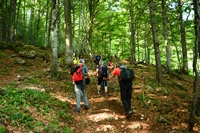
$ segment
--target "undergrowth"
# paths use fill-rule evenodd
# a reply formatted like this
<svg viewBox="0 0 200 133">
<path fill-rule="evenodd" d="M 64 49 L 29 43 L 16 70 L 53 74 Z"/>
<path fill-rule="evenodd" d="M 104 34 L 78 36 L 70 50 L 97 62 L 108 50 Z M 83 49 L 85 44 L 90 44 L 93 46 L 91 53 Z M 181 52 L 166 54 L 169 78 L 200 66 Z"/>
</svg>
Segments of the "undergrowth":
<svg viewBox="0 0 200 133">
<path fill-rule="evenodd" d="M 59 121 L 67 121 L 70 123 L 71 121 L 69 105 L 66 103 L 61 101 L 56 98 L 53 97 L 49 94 L 45 92 L 41 92 L 36 90 L 26 89 L 22 89 L 16 88 L 12 86 L 9 86 L 4 89 L 1 89 L 0 98 L 0 132 L 2 133 L 7 132 L 6 125 L 12 124 L 10 125 L 14 127 L 16 126 L 21 127 L 26 130 L 28 131 L 39 132 L 43 131 L 50 132 L 55 132 L 59 133 L 63 132 L 70 133 L 71 129 L 67 126 L 64 127 L 59 125 Z M 44 119 L 40 119 L 38 118 L 42 118 L 50 119 L 49 123 L 45 122 L 45 120 Z M 31 111 L 36 110 L 37 115 L 32 113 L 36 111 Z"/>
</svg>

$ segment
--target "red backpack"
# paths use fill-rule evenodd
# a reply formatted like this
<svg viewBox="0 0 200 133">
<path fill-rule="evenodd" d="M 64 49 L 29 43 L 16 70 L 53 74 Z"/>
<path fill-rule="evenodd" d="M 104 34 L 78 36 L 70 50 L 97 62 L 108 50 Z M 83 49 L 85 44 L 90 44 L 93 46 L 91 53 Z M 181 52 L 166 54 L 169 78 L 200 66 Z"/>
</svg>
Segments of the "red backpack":
<svg viewBox="0 0 200 133">
<path fill-rule="evenodd" d="M 82 65 L 80 65 L 77 70 L 73 73 L 72 78 L 73 82 L 77 83 L 78 82 L 82 81 L 83 79 L 82 69 Z"/>
</svg>

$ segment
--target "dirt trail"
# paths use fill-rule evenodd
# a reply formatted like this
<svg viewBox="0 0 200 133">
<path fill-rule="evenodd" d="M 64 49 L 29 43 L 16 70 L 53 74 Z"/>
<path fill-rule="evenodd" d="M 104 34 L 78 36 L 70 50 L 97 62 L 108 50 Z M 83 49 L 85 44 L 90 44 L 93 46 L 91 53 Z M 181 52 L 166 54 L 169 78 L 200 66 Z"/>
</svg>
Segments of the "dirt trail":
<svg viewBox="0 0 200 133">
<path fill-rule="evenodd" d="M 123 132 L 130 133 L 139 133 L 137 132 L 144 133 L 150 133 L 150 131 L 148 131 L 149 127 L 149 123 L 145 120 L 141 120 L 139 116 L 137 116 L 137 113 L 133 113 L 132 117 L 131 118 L 127 120 L 124 113 L 124 110 L 121 103 L 120 99 L 120 95 L 119 93 L 117 79 L 112 80 L 114 81 L 109 81 L 108 86 L 109 91 L 109 95 L 106 99 L 104 96 L 104 92 L 102 90 L 100 96 L 97 95 L 96 85 L 94 82 L 91 84 L 87 86 L 87 92 L 88 100 L 90 105 L 90 109 L 85 111 L 83 101 L 81 104 L 81 111 L 79 114 L 73 113 L 73 121 L 70 128 L 73 130 L 73 133 L 85 133 L 104 132 L 119 133 Z M 63 100 L 69 102 L 73 111 L 75 108 L 75 95 L 74 93 L 70 93 L 62 97 L 58 98 Z M 94 81 L 97 79 L 91 76 L 91 80 Z M 114 83 L 116 88 L 112 89 L 113 85 Z M 55 96 L 59 96 L 59 94 L 54 94 Z"/>
</svg>

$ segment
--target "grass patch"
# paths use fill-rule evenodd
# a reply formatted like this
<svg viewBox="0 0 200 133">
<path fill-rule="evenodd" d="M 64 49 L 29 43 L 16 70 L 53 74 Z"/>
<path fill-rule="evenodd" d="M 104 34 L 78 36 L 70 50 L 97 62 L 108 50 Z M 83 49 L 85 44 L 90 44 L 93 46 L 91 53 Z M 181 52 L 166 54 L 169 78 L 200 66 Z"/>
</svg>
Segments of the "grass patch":
<svg viewBox="0 0 200 133">
<path fill-rule="evenodd" d="M 70 113 L 67 112 L 69 106 L 67 103 L 63 102 L 58 99 L 53 97 L 49 94 L 45 92 L 41 92 L 39 91 L 26 89 L 26 90 L 17 89 L 11 86 L 10 86 L 5 89 L 4 90 L 2 95 L 0 95 L 0 124 L 2 125 L 6 125 L 6 123 L 11 123 L 12 126 L 17 126 L 21 127 L 23 126 L 26 130 L 34 132 L 40 132 L 46 130 L 46 131 L 61 132 L 69 131 L 71 130 L 67 127 L 60 126 L 59 123 L 60 120 L 67 121 L 71 121 Z M 41 121 L 39 118 L 41 117 L 35 118 L 36 117 L 33 113 L 32 109 L 36 109 L 35 113 L 42 114 Z M 42 117 L 47 117 L 51 120 L 49 124 L 44 123 Z"/>
</svg>

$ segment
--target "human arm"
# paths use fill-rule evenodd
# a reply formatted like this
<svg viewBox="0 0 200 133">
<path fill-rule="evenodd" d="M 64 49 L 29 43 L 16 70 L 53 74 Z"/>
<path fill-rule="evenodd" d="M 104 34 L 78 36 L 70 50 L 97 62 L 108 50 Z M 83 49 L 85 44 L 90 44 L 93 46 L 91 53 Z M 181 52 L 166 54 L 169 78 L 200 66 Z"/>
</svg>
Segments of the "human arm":
<svg viewBox="0 0 200 133">
<path fill-rule="evenodd" d="M 119 68 L 115 68 L 111 73 L 111 77 L 110 75 L 107 79 L 108 80 L 112 79 L 115 75 L 119 75 L 120 69 Z"/>
<path fill-rule="evenodd" d="M 115 75 L 112 74 L 112 75 L 107 78 L 107 80 L 111 80 Z"/>
</svg>

